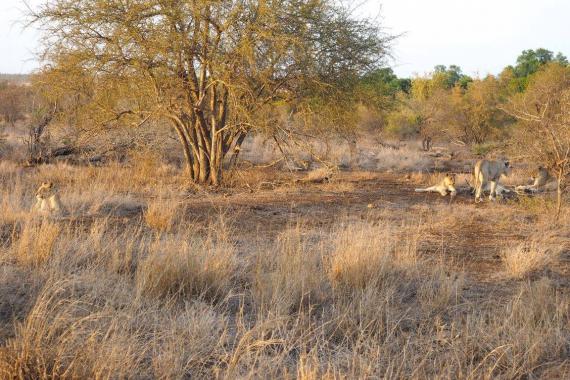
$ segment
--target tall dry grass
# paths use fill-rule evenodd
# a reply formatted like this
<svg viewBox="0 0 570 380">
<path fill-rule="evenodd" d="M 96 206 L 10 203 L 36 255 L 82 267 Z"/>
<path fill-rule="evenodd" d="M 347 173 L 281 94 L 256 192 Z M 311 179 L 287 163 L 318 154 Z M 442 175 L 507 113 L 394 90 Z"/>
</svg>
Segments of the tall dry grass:
<svg viewBox="0 0 570 380">
<path fill-rule="evenodd" d="M 137 287 L 144 296 L 166 298 L 170 296 L 185 298 L 194 296 L 212 298 L 222 297 L 230 292 L 233 286 L 240 276 L 240 262 L 235 247 L 229 242 L 190 236 L 177 235 L 159 237 L 150 245 L 149 254 L 138 264 L 136 276 Z"/>
<path fill-rule="evenodd" d="M 322 303 L 326 299 L 329 286 L 325 280 L 322 246 L 310 238 L 311 233 L 305 233 L 302 224 L 297 224 L 280 233 L 274 243 L 268 246 L 260 247 L 254 254 L 255 261 L 252 271 L 252 296 L 260 313 L 275 316 L 289 316 L 293 312 Z"/>
<path fill-rule="evenodd" d="M 148 226 L 160 232 L 167 232 L 171 231 L 177 221 L 177 213 L 180 209 L 180 203 L 172 199 L 159 198 L 149 203 L 144 213 L 145 220 Z"/>
<path fill-rule="evenodd" d="M 20 264 L 28 266 L 38 266 L 45 262 L 53 255 L 56 242 L 61 232 L 61 226 L 55 223 L 45 219 L 41 220 L 36 220 L 30 219 L 24 225 L 14 252 L 14 257 Z"/>
<path fill-rule="evenodd" d="M 119 242 L 143 238 L 147 235 L 115 230 L 110 221 L 86 230 L 63 225 L 49 260 L 33 260 L 35 270 L 45 273 L 41 291 L 0 352 L 0 370 L 6 376 L 25 378 L 69 378 L 118 377 L 132 378 L 229 377 L 332 377 L 386 377 L 401 378 L 438 376 L 479 378 L 536 376 L 546 370 L 562 369 L 568 354 L 569 299 L 547 279 L 532 283 L 525 282 L 502 302 L 469 299 L 464 290 L 470 284 L 463 274 L 446 267 L 445 262 L 423 258 L 416 248 L 422 230 L 411 226 L 396 226 L 387 221 L 372 225 L 365 221 L 341 223 L 330 230 L 309 229 L 301 224 L 287 228 L 274 241 L 260 240 L 244 257 L 235 243 L 223 239 L 228 229 L 217 222 L 210 225 L 210 235 L 190 236 L 181 231 L 157 235 L 134 246 L 139 255 L 131 259 L 132 271 L 110 271 Z M 81 238 L 84 242 L 74 247 L 61 241 Z M 72 253 L 80 258 L 68 259 Z"/>
<path fill-rule="evenodd" d="M 540 240 L 532 240 L 504 249 L 501 256 L 506 271 L 508 275 L 514 278 L 522 278 L 532 273 L 544 269 L 547 265 L 556 260 L 561 248 L 548 243 L 545 238 Z"/>
<path fill-rule="evenodd" d="M 544 252 L 531 245 L 511 252 L 504 265 L 511 279 L 495 278 L 483 282 L 454 262 L 446 239 L 457 238 L 450 226 L 457 221 L 454 213 L 465 212 L 462 205 L 433 207 L 420 211 L 441 224 L 441 250 L 425 250 L 429 230 L 422 218 L 402 218 L 401 209 L 387 207 L 370 217 L 350 213 L 331 223 L 305 223 L 303 218 L 267 233 L 267 213 L 258 228 L 244 228 L 244 219 L 212 216 L 189 221 L 188 211 L 179 206 L 179 184 L 167 174 L 154 178 L 169 191 L 160 192 L 149 187 L 126 186 L 125 179 L 112 176 L 109 168 L 97 170 L 47 166 L 30 173 L 6 168 L 0 188 L 2 211 L 0 215 L 0 368 L 1 378 L 42 379 L 65 378 L 313 378 L 566 378 L 569 373 L 570 299 L 561 280 L 538 269 L 551 267 L 555 261 L 530 260 L 529 251 L 550 255 L 554 242 L 547 239 Z M 57 174 L 63 201 L 75 211 L 69 219 L 28 219 L 26 209 L 33 199 L 33 186 L 42 176 Z M 467 223 L 485 215 L 483 209 L 471 209 Z M 430 227 L 440 231 L 438 223 Z"/>
</svg>

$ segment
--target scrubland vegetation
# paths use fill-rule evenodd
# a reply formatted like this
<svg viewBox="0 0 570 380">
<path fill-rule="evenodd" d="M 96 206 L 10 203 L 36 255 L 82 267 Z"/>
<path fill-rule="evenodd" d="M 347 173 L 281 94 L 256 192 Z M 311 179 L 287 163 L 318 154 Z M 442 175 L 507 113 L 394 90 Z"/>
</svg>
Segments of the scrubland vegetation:
<svg viewBox="0 0 570 380">
<path fill-rule="evenodd" d="M 544 49 L 526 50 L 498 76 L 469 78 L 456 66 L 437 66 L 431 74 L 399 79 L 385 63 L 393 38 L 374 21 L 354 19 L 348 10 L 331 1 L 225 2 L 196 1 L 186 6 L 166 1 L 98 2 L 83 0 L 54 2 L 30 11 L 29 18 L 46 32 L 44 67 L 27 79 L 7 77 L 0 85 L 0 368 L 1 378 L 28 379 L 103 378 L 164 379 L 199 378 L 443 378 L 564 379 L 570 377 L 570 216 L 565 193 L 570 149 L 570 70 L 565 56 Z M 557 194 L 514 195 L 475 206 L 469 187 L 473 165 L 478 158 L 510 157 L 514 172 L 500 183 L 510 189 L 529 180 L 541 164 L 559 181 Z M 51 180 L 68 212 L 59 216 L 30 212 L 38 185 Z M 414 188 L 440 182 L 443 171 L 457 174 L 456 198 L 414 193 Z"/>
<path fill-rule="evenodd" d="M 444 202 L 414 202 L 405 187 L 383 201 L 385 175 L 370 173 L 363 180 L 350 173 L 328 185 L 301 184 L 244 194 L 241 186 L 225 194 L 205 194 L 184 189 L 185 177 L 156 176 L 152 184 L 135 184 L 125 179 L 133 168 L 78 168 L 62 164 L 23 169 L 14 164 L 2 163 L 2 277 L 2 341 L 0 368 L 4 377 L 39 378 L 109 377 L 113 378 L 250 377 L 350 378 L 359 377 L 502 377 L 507 378 L 531 376 L 564 378 L 568 373 L 568 331 L 569 315 L 567 235 L 564 228 L 550 226 L 551 218 L 541 210 L 534 212 L 522 204 L 501 204 L 479 209 L 466 202 L 451 207 Z M 57 178 L 71 215 L 63 218 L 38 218 L 28 213 L 34 185 L 41 178 Z M 346 199 L 357 190 L 344 191 L 345 183 L 357 188 L 362 180 L 377 188 L 370 196 L 380 202 L 370 209 L 366 199 Z M 325 202 L 333 194 L 337 205 Z"/>
</svg>

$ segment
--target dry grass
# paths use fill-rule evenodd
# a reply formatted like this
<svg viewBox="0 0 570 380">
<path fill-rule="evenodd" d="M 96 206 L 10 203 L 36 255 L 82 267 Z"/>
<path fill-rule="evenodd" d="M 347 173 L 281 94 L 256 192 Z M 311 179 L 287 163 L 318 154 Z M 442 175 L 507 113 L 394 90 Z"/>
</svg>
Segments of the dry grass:
<svg viewBox="0 0 570 380">
<path fill-rule="evenodd" d="M 543 242 L 535 241 L 530 241 L 505 249 L 502 253 L 502 260 L 506 271 L 508 275 L 514 278 L 522 278 L 531 273 L 541 270 L 554 260 L 557 253 Z"/>
<path fill-rule="evenodd" d="M 149 204 L 144 214 L 145 221 L 149 227 L 161 232 L 167 232 L 171 230 L 176 222 L 177 213 L 180 208 L 180 204 L 172 199 L 163 199 L 156 199 Z"/>
<path fill-rule="evenodd" d="M 238 260 L 235 248 L 229 242 L 217 241 L 213 238 L 205 239 L 189 236 L 162 236 L 150 245 L 150 254 L 139 264 L 136 275 L 137 287 L 143 295 L 157 297 L 165 297 L 172 296 L 184 298 L 195 296 L 204 296 L 210 298 L 220 297 L 228 293 L 240 273 Z"/>
<path fill-rule="evenodd" d="M 535 168 L 522 168 L 515 164 L 511 172 L 508 176 L 502 176 L 500 180 L 501 184 L 508 186 L 526 185 L 531 183 L 531 177 L 536 176 Z"/>
<path fill-rule="evenodd" d="M 304 180 L 308 181 L 309 182 L 327 182 L 331 180 L 334 174 L 329 168 L 325 167 L 320 167 L 309 172 Z"/>
<path fill-rule="evenodd" d="M 0 371 L 4 377 L 43 379 L 62 378 L 178 378 L 189 374 L 200 375 L 203 362 L 208 362 L 221 349 L 224 338 L 225 320 L 209 306 L 198 302 L 188 304 L 181 309 L 174 309 L 170 306 L 134 300 L 127 283 L 116 277 L 105 277 L 84 274 L 67 279 L 47 283 L 25 321 L 17 326 L 14 338 L 10 339 L 0 353 Z"/>
<path fill-rule="evenodd" d="M 253 298 L 261 312 L 276 316 L 287 316 L 296 310 L 323 302 L 326 297 L 325 292 L 328 287 L 323 270 L 322 253 L 315 241 L 310 241 L 311 234 L 303 232 L 303 228 L 301 224 L 286 230 L 279 235 L 275 244 L 264 249 L 260 249 L 255 256 L 255 265 L 253 269 Z"/>
<path fill-rule="evenodd" d="M 257 194 L 190 194 L 182 192 L 181 182 L 169 170 L 157 171 L 149 183 L 141 183 L 155 166 L 141 161 L 140 178 L 128 185 L 128 169 L 119 167 L 83 168 L 55 164 L 24 172 L 13 166 L 0 163 L 0 377 L 28 379 L 105 378 L 331 378 L 568 378 L 570 299 L 567 290 L 569 282 L 561 258 L 567 243 L 567 232 L 555 226 L 539 223 L 519 205 L 415 204 L 398 203 L 389 187 L 375 210 L 365 208 L 371 200 L 358 181 L 381 181 L 376 173 L 355 173 L 351 181 L 301 187 Z M 74 211 L 68 219 L 30 219 L 27 214 L 36 182 L 55 176 L 64 204 Z M 536 238 L 504 250 L 504 235 L 489 235 L 487 226 L 495 226 L 497 233 L 531 231 Z M 320 191 L 323 195 L 321 204 L 306 200 Z M 416 174 L 411 181 L 430 181 L 431 177 Z M 503 265 L 508 277 L 491 275 Z M 474 242 L 472 248 L 459 244 L 469 237 Z M 461 235 L 468 228 L 481 235 Z M 297 194 L 296 203 L 281 200 Z M 492 255 L 503 250 L 502 262 Z M 330 195 L 336 189 L 347 194 Z"/>
<path fill-rule="evenodd" d="M 335 249 L 330 258 L 330 274 L 333 285 L 358 289 L 363 289 L 369 286 L 381 286 L 386 281 L 394 280 L 404 273 L 410 274 L 417 270 L 417 261 L 415 245 L 412 236 L 400 236 L 400 231 L 387 223 L 379 226 L 371 226 L 367 224 L 352 224 L 338 231 Z"/>
<path fill-rule="evenodd" d="M 14 257 L 20 264 L 28 266 L 39 266 L 50 258 L 53 253 L 55 244 L 61 232 L 61 226 L 46 219 L 38 221 L 31 219 L 25 223 L 14 252 Z"/>
<path fill-rule="evenodd" d="M 311 163 L 315 159 L 308 153 L 308 149 L 317 157 L 341 168 L 350 168 L 354 170 L 408 171 L 426 169 L 432 165 L 432 159 L 421 152 L 416 144 L 401 144 L 397 142 L 388 142 L 384 146 L 368 139 L 356 139 L 356 144 L 351 146 L 346 140 L 332 138 L 324 141 L 310 140 L 300 145 L 292 144 L 288 146 L 282 146 L 290 164 L 306 170 L 311 168 L 302 163 Z M 283 156 L 273 140 L 256 136 L 247 140 L 242 148 L 241 159 L 258 165 L 276 161 Z M 281 166 L 286 167 L 286 163 L 283 159 Z"/>
<path fill-rule="evenodd" d="M 371 157 L 372 159 L 370 163 L 363 163 L 359 166 L 364 169 L 368 169 L 395 171 L 405 171 L 422 169 L 426 169 L 431 166 L 432 161 L 416 148 L 406 146 L 396 150 L 389 148 L 381 148 Z M 370 164 L 374 161 L 374 165 Z"/>
</svg>

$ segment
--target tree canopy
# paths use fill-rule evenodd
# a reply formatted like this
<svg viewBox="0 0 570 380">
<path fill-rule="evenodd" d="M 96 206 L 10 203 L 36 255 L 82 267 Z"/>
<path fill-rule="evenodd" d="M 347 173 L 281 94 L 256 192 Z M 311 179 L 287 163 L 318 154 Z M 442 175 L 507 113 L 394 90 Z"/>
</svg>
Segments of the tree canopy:
<svg viewBox="0 0 570 380">
<path fill-rule="evenodd" d="M 505 68 L 504 73 L 510 77 L 510 86 L 514 92 L 522 92 L 527 88 L 529 77 L 538 71 L 541 66 L 551 62 L 555 62 L 564 66 L 568 65 L 568 60 L 560 51 L 555 55 L 552 51 L 543 48 L 539 48 L 535 50 L 531 49 L 525 50 L 518 56 L 515 66 L 509 66 Z"/>
<path fill-rule="evenodd" d="M 80 111 L 84 125 L 109 127 L 120 123 L 135 125 L 154 119 L 168 121 L 177 134 L 186 159 L 188 174 L 197 182 L 218 184 L 221 178 L 222 160 L 232 150 L 238 148 L 249 131 L 255 128 L 274 126 L 267 119 L 267 108 L 283 102 L 294 105 L 293 110 L 316 110 L 315 104 L 332 104 L 339 99 L 338 92 L 350 90 L 360 76 L 379 67 L 387 56 L 391 37 L 383 35 L 378 25 L 370 21 L 353 18 L 348 9 L 331 0 L 229 0 L 223 1 L 201 0 L 192 1 L 156 0 L 60 0 L 47 2 L 32 13 L 32 21 L 40 24 L 45 33 L 44 54 L 46 78 L 54 88 L 81 93 Z M 314 98 L 328 98 L 327 102 L 314 103 Z"/>
</svg>

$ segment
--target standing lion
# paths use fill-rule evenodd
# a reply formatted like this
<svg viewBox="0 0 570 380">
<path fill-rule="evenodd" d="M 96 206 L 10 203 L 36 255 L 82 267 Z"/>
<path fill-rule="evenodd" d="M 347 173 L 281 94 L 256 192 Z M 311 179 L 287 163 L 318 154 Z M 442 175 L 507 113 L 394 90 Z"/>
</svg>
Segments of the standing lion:
<svg viewBox="0 0 570 380">
<path fill-rule="evenodd" d="M 474 186 L 476 191 L 475 196 L 475 201 L 480 203 L 483 190 L 488 183 L 490 186 L 490 192 L 489 199 L 494 201 L 497 193 L 497 186 L 502 175 L 510 175 L 512 169 L 508 160 L 488 160 L 484 159 L 479 161 L 475 164 L 474 171 Z"/>
</svg>

